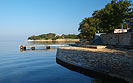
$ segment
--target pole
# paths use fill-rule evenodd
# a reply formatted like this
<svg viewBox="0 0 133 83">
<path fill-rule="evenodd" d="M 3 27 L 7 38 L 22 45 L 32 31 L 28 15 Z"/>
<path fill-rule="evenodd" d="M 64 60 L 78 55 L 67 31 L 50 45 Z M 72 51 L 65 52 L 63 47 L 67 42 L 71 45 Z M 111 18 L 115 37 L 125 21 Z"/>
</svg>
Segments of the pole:
<svg viewBox="0 0 133 83">
<path fill-rule="evenodd" d="M 123 23 L 122 25 L 122 34 L 123 32 Z"/>
<path fill-rule="evenodd" d="M 127 25 L 127 31 L 128 29 L 128 23 Z"/>
</svg>

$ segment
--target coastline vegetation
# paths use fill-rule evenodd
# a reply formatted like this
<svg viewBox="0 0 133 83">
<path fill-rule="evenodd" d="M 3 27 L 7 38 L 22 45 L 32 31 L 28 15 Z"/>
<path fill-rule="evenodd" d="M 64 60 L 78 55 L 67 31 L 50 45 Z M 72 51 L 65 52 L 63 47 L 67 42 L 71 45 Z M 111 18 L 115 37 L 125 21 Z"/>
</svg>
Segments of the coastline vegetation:
<svg viewBox="0 0 133 83">
<path fill-rule="evenodd" d="M 35 35 L 28 37 L 28 40 L 50 40 L 63 39 L 78 39 L 78 36 L 74 34 L 70 34 L 64 35 L 66 34 L 58 35 L 54 33 L 49 33 L 47 34 L 43 34 L 36 36 Z"/>
<path fill-rule="evenodd" d="M 99 10 L 94 11 L 92 15 L 92 17 L 85 17 L 81 22 L 79 25 L 78 31 L 81 32 L 77 35 L 73 34 L 69 34 L 65 35 L 66 34 L 58 35 L 57 35 L 54 33 L 43 34 L 36 36 L 35 35 L 28 37 L 28 40 L 48 40 L 65 39 L 73 39 L 88 40 L 90 41 L 94 39 L 95 35 L 95 33 L 99 32 L 100 33 L 109 33 L 113 32 L 114 29 L 121 29 L 123 27 L 124 29 L 129 28 L 133 28 L 133 10 L 131 6 L 132 5 L 130 0 L 129 1 L 127 0 L 112 0 L 111 2 L 106 5 L 105 6 L 105 7 Z"/>
<path fill-rule="evenodd" d="M 96 32 L 105 33 L 109 33 L 113 31 L 115 29 L 119 28 L 119 29 L 123 27 L 123 28 L 127 28 L 127 26 L 131 28 L 133 28 L 132 24 L 133 22 L 133 9 L 129 6 L 131 6 L 131 1 L 123 0 L 113 0 L 105 6 L 106 7 L 100 10 L 97 10 L 93 12 L 92 17 L 88 17 L 84 18 L 80 24 L 79 25 L 79 29 L 78 27 L 79 33 L 80 31 L 79 38 L 82 39 L 93 40 L 94 38 L 94 36 Z"/>
</svg>

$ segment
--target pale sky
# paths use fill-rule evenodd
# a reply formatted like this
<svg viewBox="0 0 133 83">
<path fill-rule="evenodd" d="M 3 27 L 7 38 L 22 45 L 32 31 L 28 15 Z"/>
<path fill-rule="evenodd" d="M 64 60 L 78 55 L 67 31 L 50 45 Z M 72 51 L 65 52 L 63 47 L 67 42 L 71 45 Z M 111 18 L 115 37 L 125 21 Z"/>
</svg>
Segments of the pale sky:
<svg viewBox="0 0 133 83">
<path fill-rule="evenodd" d="M 35 35 L 43 34 L 51 32 L 58 34 L 76 34 L 80 33 L 78 31 L 79 23 L 86 17 L 91 17 L 93 11 L 106 7 L 104 6 L 112 0 L 0 0 L 0 40 L 11 40 L 9 39 L 18 40 L 26 40 L 28 36 Z"/>
</svg>

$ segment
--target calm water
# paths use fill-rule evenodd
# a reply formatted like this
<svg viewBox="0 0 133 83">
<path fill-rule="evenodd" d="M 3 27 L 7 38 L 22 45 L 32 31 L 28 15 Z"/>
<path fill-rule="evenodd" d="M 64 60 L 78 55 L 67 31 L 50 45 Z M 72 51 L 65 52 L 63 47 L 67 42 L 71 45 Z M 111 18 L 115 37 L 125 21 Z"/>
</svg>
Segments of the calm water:
<svg viewBox="0 0 133 83">
<path fill-rule="evenodd" d="M 46 50 L 30 51 L 26 51 L 20 52 L 19 47 L 19 45 L 24 44 L 48 44 L 48 42 L 34 42 L 28 43 L 30 42 L 16 41 L 0 41 L 0 83 L 102 83 L 103 80 L 101 80 L 89 77 L 84 75 L 77 72 L 72 71 L 56 63 L 56 50 Z M 49 44 L 56 44 L 56 42 L 52 42 Z M 63 42 L 59 43 L 61 44 L 65 43 Z M 69 43 L 71 42 L 66 42 Z"/>
</svg>

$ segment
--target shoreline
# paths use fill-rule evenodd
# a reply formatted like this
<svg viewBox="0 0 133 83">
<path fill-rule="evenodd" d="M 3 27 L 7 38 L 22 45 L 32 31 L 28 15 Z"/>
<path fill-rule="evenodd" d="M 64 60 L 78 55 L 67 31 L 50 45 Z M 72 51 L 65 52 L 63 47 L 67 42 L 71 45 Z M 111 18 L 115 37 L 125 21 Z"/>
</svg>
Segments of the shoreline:
<svg viewBox="0 0 133 83">
<path fill-rule="evenodd" d="M 106 74 L 102 73 L 92 70 L 86 68 L 76 65 L 72 64 L 62 60 L 63 59 L 61 59 L 57 57 L 56 58 L 56 63 L 70 70 L 75 71 L 86 76 L 93 77 L 94 78 L 101 79 L 105 81 L 111 81 L 121 83 L 129 83 L 129 82 L 123 79 L 117 77 L 113 77 Z"/>
<path fill-rule="evenodd" d="M 57 49 L 56 58 L 66 63 L 76 66 L 78 66 L 85 69 L 92 70 L 96 72 L 110 76 L 116 78 L 122 79 L 128 82 L 133 82 L 132 77 L 132 76 L 131 72 L 133 67 L 132 68 L 132 64 L 131 62 L 133 58 L 132 56 L 132 52 L 133 54 L 132 50 L 127 50 L 107 49 L 109 48 L 101 49 L 90 48 L 78 47 L 60 47 Z"/>
<path fill-rule="evenodd" d="M 30 42 L 31 41 L 76 41 L 74 42 L 79 41 L 81 40 L 79 39 L 59 39 L 53 40 L 49 39 L 51 40 L 26 40 Z"/>
</svg>

